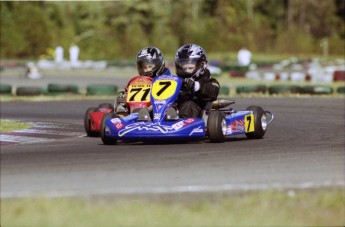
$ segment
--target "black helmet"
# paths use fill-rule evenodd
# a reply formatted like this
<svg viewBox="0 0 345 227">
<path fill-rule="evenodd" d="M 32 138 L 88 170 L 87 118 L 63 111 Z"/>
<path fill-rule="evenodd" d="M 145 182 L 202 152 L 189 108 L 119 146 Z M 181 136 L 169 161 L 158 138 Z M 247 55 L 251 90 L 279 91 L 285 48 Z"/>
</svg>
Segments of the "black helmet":
<svg viewBox="0 0 345 227">
<path fill-rule="evenodd" d="M 158 48 L 154 47 L 146 47 L 139 51 L 139 52 L 136 57 L 137 70 L 138 70 L 139 75 L 146 76 L 154 77 L 158 74 L 160 74 L 164 71 L 165 67 L 165 65 L 164 58 L 162 53 Z M 147 67 L 150 66 L 152 67 Z"/>
<path fill-rule="evenodd" d="M 178 49 L 175 56 L 175 60 L 176 74 L 181 77 L 185 78 L 194 77 L 198 77 L 204 73 L 207 67 L 207 56 L 205 50 L 201 47 L 195 44 L 186 44 Z"/>
</svg>

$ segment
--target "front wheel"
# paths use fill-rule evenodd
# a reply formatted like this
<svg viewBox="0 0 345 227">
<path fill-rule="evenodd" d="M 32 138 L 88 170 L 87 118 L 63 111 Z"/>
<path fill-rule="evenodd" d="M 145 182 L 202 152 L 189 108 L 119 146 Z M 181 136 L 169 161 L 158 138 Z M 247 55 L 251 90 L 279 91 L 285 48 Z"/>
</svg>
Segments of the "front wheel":
<svg viewBox="0 0 345 227">
<path fill-rule="evenodd" d="M 109 119 L 113 117 L 113 113 L 105 113 L 101 121 L 100 129 L 100 133 L 101 139 L 103 143 L 103 144 L 108 145 L 115 145 L 117 143 L 117 139 L 116 138 L 112 138 L 108 137 L 105 135 L 106 125 L 105 123 L 107 119 Z"/>
<path fill-rule="evenodd" d="M 84 127 L 86 132 L 88 136 L 93 137 L 100 135 L 96 132 L 91 131 L 90 123 L 91 125 L 90 118 L 90 113 L 93 112 L 97 112 L 98 110 L 99 109 L 95 107 L 92 107 L 88 108 L 85 114 L 84 119 Z"/>
<path fill-rule="evenodd" d="M 215 143 L 219 143 L 224 142 L 226 133 L 226 121 L 223 112 L 219 111 L 211 111 L 208 117 L 207 125 L 208 137 L 211 142 Z"/>
<path fill-rule="evenodd" d="M 265 113 L 263 109 L 259 106 L 250 106 L 246 108 L 246 110 L 251 111 L 253 111 L 254 119 L 254 131 L 252 132 L 246 133 L 247 138 L 252 139 L 262 139 L 266 131 L 268 123 L 267 122 L 267 118 Z"/>
</svg>

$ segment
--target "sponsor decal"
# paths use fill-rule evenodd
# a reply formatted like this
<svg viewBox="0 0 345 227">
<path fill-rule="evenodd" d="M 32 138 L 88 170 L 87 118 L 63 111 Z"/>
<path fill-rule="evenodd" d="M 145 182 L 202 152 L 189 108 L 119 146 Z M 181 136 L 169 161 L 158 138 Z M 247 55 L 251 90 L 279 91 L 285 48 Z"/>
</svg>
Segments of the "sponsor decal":
<svg viewBox="0 0 345 227">
<path fill-rule="evenodd" d="M 155 113 L 154 115 L 154 119 L 160 120 L 159 119 L 161 118 L 161 114 L 159 113 Z"/>
<path fill-rule="evenodd" d="M 195 133 L 203 133 L 204 131 L 201 127 L 201 126 L 198 127 L 193 129 L 189 135 L 190 136 Z"/>
<path fill-rule="evenodd" d="M 184 119 L 185 125 L 187 125 L 195 121 L 195 119 L 194 118 L 190 118 L 185 120 Z"/>
<path fill-rule="evenodd" d="M 117 129 L 118 130 L 119 130 L 125 125 L 123 124 L 122 124 L 121 120 L 118 118 L 113 118 L 115 119 L 111 119 L 111 121 L 113 124 Z"/>
<path fill-rule="evenodd" d="M 121 120 L 118 118 L 115 118 L 111 119 L 111 121 L 113 124 L 117 123 L 121 123 Z"/>
<path fill-rule="evenodd" d="M 169 131 L 173 131 L 174 129 L 170 126 L 165 125 L 149 124 L 134 123 L 135 124 L 128 125 L 123 129 L 119 131 L 118 135 L 121 137 L 128 133 L 133 131 L 136 130 L 140 131 L 144 130 L 149 131 L 158 131 L 164 134 L 168 133 Z"/>
<path fill-rule="evenodd" d="M 228 135 L 232 134 L 232 129 L 231 125 L 229 125 L 226 130 L 226 135 Z"/>
<path fill-rule="evenodd" d="M 152 86 L 149 84 L 131 84 L 130 86 L 133 88 L 149 88 Z"/>
<path fill-rule="evenodd" d="M 122 123 L 115 123 L 114 125 L 119 131 L 124 125 Z"/>
<path fill-rule="evenodd" d="M 158 78 L 160 79 L 157 79 L 157 81 L 160 80 L 176 80 L 177 76 L 169 75 L 162 75 Z"/>
<path fill-rule="evenodd" d="M 159 105 L 155 105 L 157 111 L 158 111 L 165 105 L 161 104 L 157 104 Z"/>
<path fill-rule="evenodd" d="M 172 127 L 173 129 L 178 130 L 181 128 L 185 125 L 184 121 L 180 121 L 172 125 Z"/>
<path fill-rule="evenodd" d="M 188 118 L 188 119 L 181 121 L 178 122 L 171 126 L 176 130 L 180 130 L 179 129 L 195 121 L 195 119 L 193 118 Z"/>
<path fill-rule="evenodd" d="M 155 103 L 156 104 L 165 105 L 166 104 L 166 100 L 155 100 L 154 104 Z"/>
<path fill-rule="evenodd" d="M 234 132 L 238 132 L 245 133 L 245 122 L 242 120 L 237 120 L 233 122 L 229 125 L 228 124 L 227 130 L 227 134 L 232 134 Z"/>
</svg>

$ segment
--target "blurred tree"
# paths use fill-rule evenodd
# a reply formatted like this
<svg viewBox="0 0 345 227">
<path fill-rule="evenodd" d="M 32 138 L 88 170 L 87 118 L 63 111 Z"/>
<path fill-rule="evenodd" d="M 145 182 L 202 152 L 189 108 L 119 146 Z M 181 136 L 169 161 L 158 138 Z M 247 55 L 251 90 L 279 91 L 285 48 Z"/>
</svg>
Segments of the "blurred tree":
<svg viewBox="0 0 345 227">
<path fill-rule="evenodd" d="M 15 20 L 17 27 L 20 31 L 22 35 L 25 40 L 25 49 L 18 53 L 20 57 L 27 57 L 32 56 L 37 57 L 43 53 L 44 53 L 46 48 L 50 45 L 52 38 L 52 34 L 49 28 L 49 20 L 44 12 L 44 2 L 15 2 L 15 6 L 13 10 L 13 15 L 15 15 Z"/>
<path fill-rule="evenodd" d="M 319 53 L 320 41 L 325 38 L 330 39 L 330 54 L 343 54 L 344 50 L 335 47 L 342 44 L 345 36 L 344 26 L 345 20 L 345 0 L 339 0 L 224 0 L 144 0 L 142 1 L 99 1 L 95 2 L 71 1 L 44 1 L 34 2 L 0 1 L 1 19 L 0 35 L 1 58 L 35 58 L 44 53 L 47 48 L 54 48 L 58 45 L 62 45 L 66 49 L 75 41 L 81 49 L 80 59 L 116 59 L 129 58 L 133 59 L 138 50 L 145 46 L 151 45 L 159 47 L 165 54 L 171 58 L 178 47 L 186 43 L 197 43 L 204 47 L 208 52 L 236 52 L 244 45 L 254 51 L 288 53 Z"/>
<path fill-rule="evenodd" d="M 26 45 L 26 41 L 24 37 L 23 31 L 17 26 L 16 27 L 15 16 L 12 12 L 15 2 L 0 2 L 1 7 L 0 10 L 0 17 L 1 21 L 0 32 L 0 42 L 1 58 L 8 58 L 16 56 L 19 53 L 25 50 Z"/>
<path fill-rule="evenodd" d="M 311 35 L 316 38 L 322 38 L 331 36 L 335 29 L 337 19 L 336 18 L 336 11 L 335 4 L 334 0 L 322 0 L 324 1 L 316 0 L 290 0 L 288 5 L 289 17 L 289 27 L 293 26 L 293 25 L 297 26 L 299 30 Z"/>
</svg>

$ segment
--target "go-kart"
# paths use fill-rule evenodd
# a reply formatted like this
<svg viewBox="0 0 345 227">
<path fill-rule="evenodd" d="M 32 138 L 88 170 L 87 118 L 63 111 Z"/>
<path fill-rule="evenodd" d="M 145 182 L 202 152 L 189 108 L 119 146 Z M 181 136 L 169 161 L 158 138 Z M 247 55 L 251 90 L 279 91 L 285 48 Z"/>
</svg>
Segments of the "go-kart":
<svg viewBox="0 0 345 227">
<path fill-rule="evenodd" d="M 149 108 L 141 108 L 124 117 L 115 116 L 111 114 L 105 114 L 102 119 L 100 127 L 101 140 L 107 145 L 113 145 L 120 141 L 142 141 L 157 142 L 168 141 L 172 142 L 207 138 L 212 142 L 222 142 L 228 137 L 236 135 L 244 134 L 251 139 L 259 139 L 263 137 L 269 124 L 273 121 L 273 113 L 264 110 L 258 106 L 250 106 L 244 111 L 236 111 L 229 107 L 235 101 L 220 98 L 213 102 L 207 104 L 200 118 L 179 118 L 178 113 L 174 107 L 175 102 L 178 97 L 181 88 L 183 84 L 183 80 L 177 76 L 163 75 L 153 79 L 150 94 L 150 100 L 152 104 Z"/>
<path fill-rule="evenodd" d="M 136 76 L 129 81 L 127 88 L 127 93 L 131 95 L 127 96 L 125 91 L 120 91 L 117 96 L 114 102 L 114 105 L 109 103 L 102 103 L 97 107 L 92 107 L 88 108 L 85 114 L 84 119 L 84 127 L 86 132 L 88 136 L 92 137 L 99 136 L 101 120 L 105 114 L 110 114 L 116 116 L 125 116 L 131 113 L 138 108 L 144 108 L 150 106 L 151 104 L 149 97 L 149 94 L 151 86 L 152 78 L 145 76 Z"/>
</svg>

